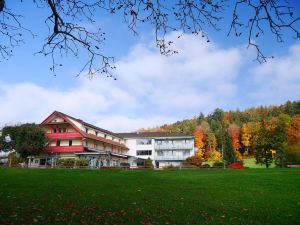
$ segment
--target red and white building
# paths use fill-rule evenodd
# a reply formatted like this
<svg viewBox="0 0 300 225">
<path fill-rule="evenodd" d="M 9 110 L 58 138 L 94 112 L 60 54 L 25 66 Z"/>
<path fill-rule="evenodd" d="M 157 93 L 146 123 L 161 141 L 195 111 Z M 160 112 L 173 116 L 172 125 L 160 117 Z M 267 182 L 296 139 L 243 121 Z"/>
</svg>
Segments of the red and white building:
<svg viewBox="0 0 300 225">
<path fill-rule="evenodd" d="M 121 162 L 127 162 L 128 158 L 127 154 L 128 150 L 124 142 L 124 139 L 119 137 L 114 133 L 95 126 L 73 117 L 57 111 L 55 111 L 40 124 L 46 128 L 46 135 L 49 141 L 48 146 L 45 153 L 38 157 L 31 159 L 31 166 L 41 166 L 46 165 L 51 166 L 55 165 L 58 159 L 66 158 L 83 159 L 89 159 L 89 166 L 93 167 L 110 166 L 119 166 Z"/>
</svg>

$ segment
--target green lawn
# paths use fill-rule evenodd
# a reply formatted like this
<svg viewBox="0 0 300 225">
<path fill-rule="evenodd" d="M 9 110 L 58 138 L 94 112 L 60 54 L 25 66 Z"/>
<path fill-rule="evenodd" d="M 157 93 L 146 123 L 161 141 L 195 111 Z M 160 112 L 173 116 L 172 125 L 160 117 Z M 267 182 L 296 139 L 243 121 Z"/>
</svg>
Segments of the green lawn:
<svg viewBox="0 0 300 225">
<path fill-rule="evenodd" d="M 263 169 L 227 170 L 137 171 L 113 170 L 73 170 L 25 169 L 0 168 L 0 224 L 153 224 L 300 224 L 300 169 Z"/>
</svg>

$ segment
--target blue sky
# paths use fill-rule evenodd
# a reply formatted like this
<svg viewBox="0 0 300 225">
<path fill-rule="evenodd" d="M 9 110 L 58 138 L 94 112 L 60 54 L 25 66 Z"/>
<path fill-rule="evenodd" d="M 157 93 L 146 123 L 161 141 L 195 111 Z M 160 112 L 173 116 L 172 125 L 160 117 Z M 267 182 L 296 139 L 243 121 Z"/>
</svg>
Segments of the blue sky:
<svg viewBox="0 0 300 225">
<path fill-rule="evenodd" d="M 266 54 L 275 55 L 274 59 L 262 65 L 255 61 L 255 51 L 246 48 L 246 40 L 242 38 L 227 37 L 229 15 L 225 16 L 224 22 L 220 23 L 221 32 L 209 31 L 211 43 L 207 43 L 200 37 L 186 35 L 177 40 L 177 33 L 170 33 L 167 38 L 174 41 L 174 48 L 179 50 L 179 54 L 171 57 L 161 56 L 154 44 L 153 30 L 149 26 L 141 27 L 139 36 L 134 36 L 120 17 L 104 15 L 98 18 L 97 22 L 107 34 L 107 40 L 102 48 L 104 53 L 115 57 L 117 69 L 115 73 L 117 81 L 100 76 L 90 80 L 83 75 L 79 77 L 74 76 L 78 71 L 83 63 L 83 59 L 65 58 L 63 62 L 64 66 L 57 71 L 57 76 L 53 76 L 49 68 L 51 64 L 50 58 L 32 55 L 41 48 L 47 31 L 43 21 L 48 12 L 42 9 L 38 10 L 30 5 L 31 0 L 21 3 L 10 3 L 9 7 L 14 8 L 24 15 L 24 25 L 32 29 L 38 36 L 34 39 L 25 34 L 26 44 L 14 49 L 14 56 L 7 61 L 0 63 L 0 126 L 8 123 L 31 122 L 39 123 L 55 109 L 95 124 L 101 127 L 115 131 L 130 131 L 143 127 L 151 127 L 195 116 L 202 112 L 206 114 L 213 111 L 217 107 L 223 108 L 227 110 L 261 105 L 280 104 L 288 100 L 300 100 L 300 41 L 293 38 L 288 32 L 284 43 L 276 43 L 271 35 L 267 35 L 261 43 Z M 299 2 L 296 7 L 299 16 Z"/>
</svg>

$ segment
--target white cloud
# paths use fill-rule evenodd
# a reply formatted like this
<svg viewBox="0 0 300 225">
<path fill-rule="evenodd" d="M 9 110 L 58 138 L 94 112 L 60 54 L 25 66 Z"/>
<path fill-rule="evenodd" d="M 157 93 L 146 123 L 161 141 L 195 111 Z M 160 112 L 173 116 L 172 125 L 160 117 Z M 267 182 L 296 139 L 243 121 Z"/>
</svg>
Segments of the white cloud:
<svg viewBox="0 0 300 225">
<path fill-rule="evenodd" d="M 276 97 L 299 98 L 299 72 L 300 44 L 291 48 L 288 56 L 276 58 L 272 63 L 262 65 L 250 71 L 254 74 L 247 85 L 255 87 L 243 98 L 240 94 L 242 87 L 239 80 L 241 76 L 245 76 L 243 69 L 249 59 L 243 48 L 236 48 L 224 49 L 220 48 L 214 43 L 207 43 L 197 37 L 187 35 L 176 41 L 174 47 L 180 54 L 166 57 L 159 54 L 158 50 L 146 43 L 142 43 L 134 46 L 127 56 L 117 62 L 117 81 L 100 77 L 92 80 L 82 77 L 76 81 L 72 88 L 62 90 L 51 87 L 46 87 L 33 83 L 20 83 L 12 84 L 0 83 L 0 125 L 13 122 L 40 122 L 54 110 L 58 110 L 102 127 L 114 131 L 131 131 L 143 127 L 151 127 L 194 116 L 201 112 L 207 113 L 212 111 L 215 107 L 234 108 L 240 103 L 237 99 L 246 102 L 251 98 L 257 100 L 267 99 Z M 176 39 L 178 34 L 174 33 L 167 38 L 171 40 Z"/>
<path fill-rule="evenodd" d="M 253 91 L 250 95 L 253 99 L 257 99 L 265 103 L 281 103 L 287 100 L 299 100 L 300 96 L 300 44 L 289 47 L 288 55 L 280 56 L 275 58 L 269 62 L 261 65 L 256 66 L 251 72 L 253 75 L 253 84 L 256 85 Z"/>
</svg>

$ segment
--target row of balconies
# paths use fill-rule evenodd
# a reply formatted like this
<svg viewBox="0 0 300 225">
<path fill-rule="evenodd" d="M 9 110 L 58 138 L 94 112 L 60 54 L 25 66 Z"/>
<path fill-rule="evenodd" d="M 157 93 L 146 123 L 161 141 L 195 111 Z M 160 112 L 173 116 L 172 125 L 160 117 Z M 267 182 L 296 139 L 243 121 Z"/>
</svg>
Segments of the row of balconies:
<svg viewBox="0 0 300 225">
<path fill-rule="evenodd" d="M 178 143 L 170 144 L 164 144 L 166 143 L 159 144 L 155 143 L 155 147 L 154 145 L 155 150 L 166 150 L 171 149 L 169 150 L 184 149 L 188 149 L 186 150 L 192 149 L 194 148 L 194 144 L 192 143 L 182 143 L 176 144 Z"/>
</svg>

